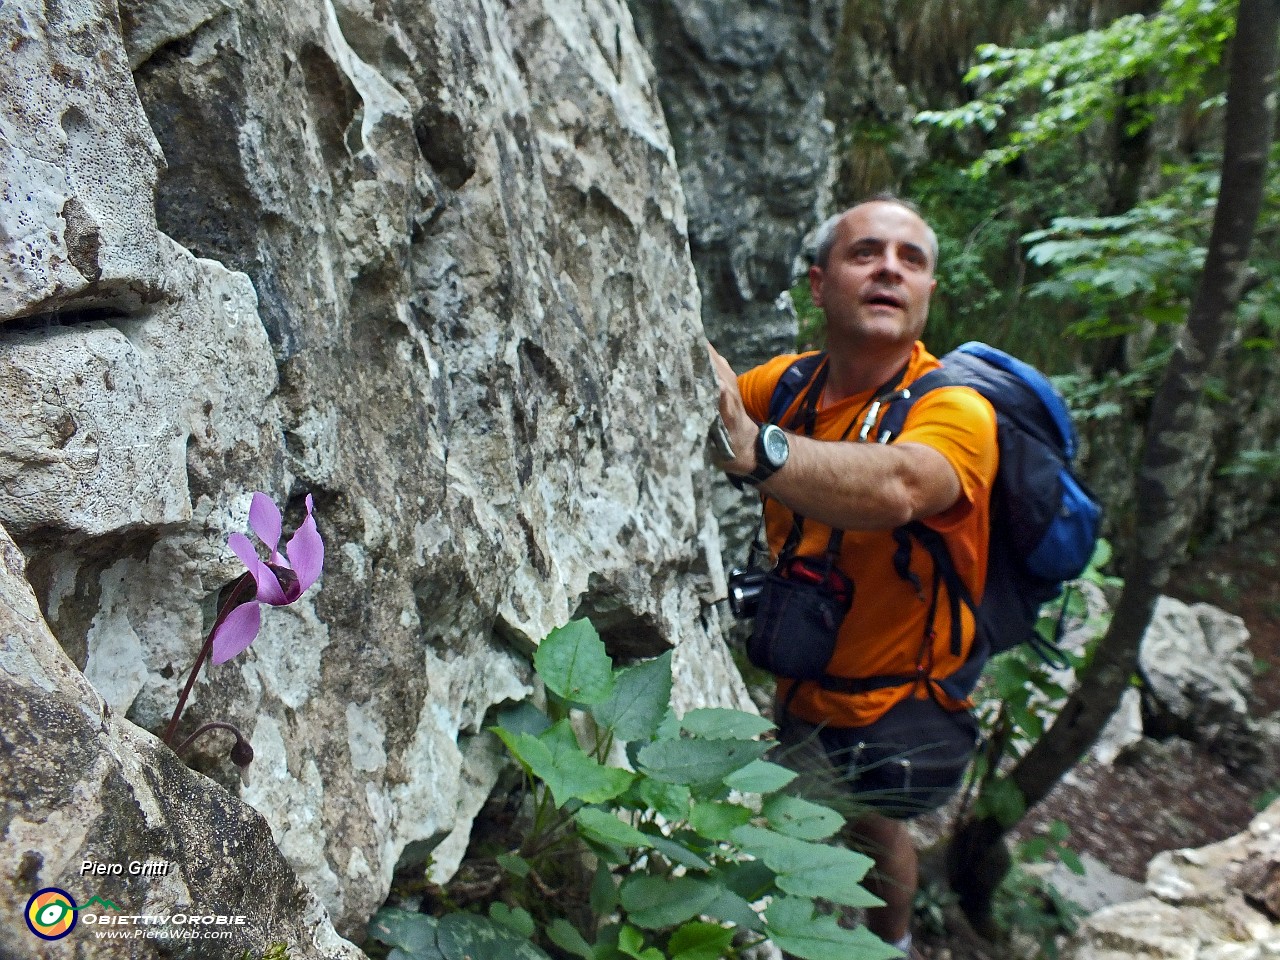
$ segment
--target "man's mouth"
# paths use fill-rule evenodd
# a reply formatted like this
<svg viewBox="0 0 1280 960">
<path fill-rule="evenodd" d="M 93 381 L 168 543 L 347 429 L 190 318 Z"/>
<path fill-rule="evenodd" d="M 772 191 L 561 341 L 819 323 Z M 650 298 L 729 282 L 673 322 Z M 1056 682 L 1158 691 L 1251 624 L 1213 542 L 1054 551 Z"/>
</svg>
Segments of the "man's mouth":
<svg viewBox="0 0 1280 960">
<path fill-rule="evenodd" d="M 899 309 L 904 309 L 904 302 L 902 298 L 890 293 L 882 292 L 873 292 L 864 297 L 863 302 L 867 305 L 878 305 L 887 306 Z"/>
</svg>

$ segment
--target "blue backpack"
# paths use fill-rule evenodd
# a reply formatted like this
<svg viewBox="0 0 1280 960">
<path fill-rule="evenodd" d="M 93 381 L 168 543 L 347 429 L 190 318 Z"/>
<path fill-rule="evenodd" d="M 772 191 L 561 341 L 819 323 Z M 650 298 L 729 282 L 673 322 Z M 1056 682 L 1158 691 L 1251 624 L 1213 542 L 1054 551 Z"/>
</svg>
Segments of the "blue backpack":
<svg viewBox="0 0 1280 960">
<path fill-rule="evenodd" d="M 918 520 L 895 530 L 895 567 L 899 575 L 921 587 L 908 567 L 913 543 L 927 550 L 935 563 L 935 591 L 944 583 L 952 611 L 952 652 L 960 655 L 960 604 L 970 607 L 977 624 L 974 646 L 964 667 L 941 683 L 950 694 L 963 698 L 973 687 L 988 657 L 1026 642 L 1049 663 L 1064 663 L 1061 650 L 1035 630 L 1041 605 L 1061 595 L 1063 583 L 1081 575 L 1094 552 L 1101 521 L 1101 504 L 1071 469 L 1078 443 L 1066 404 L 1047 378 L 1032 366 L 982 342 L 967 342 L 941 358 L 942 365 L 887 399 L 888 407 L 878 427 L 881 440 L 897 438 L 915 401 L 934 388 L 963 385 L 974 389 L 991 403 L 996 413 L 999 465 L 992 493 L 991 525 L 985 593 L 977 604 L 956 571 L 942 536 Z M 771 398 L 768 419 L 776 423 L 820 366 L 822 353 L 801 357 L 782 374 Z"/>
</svg>

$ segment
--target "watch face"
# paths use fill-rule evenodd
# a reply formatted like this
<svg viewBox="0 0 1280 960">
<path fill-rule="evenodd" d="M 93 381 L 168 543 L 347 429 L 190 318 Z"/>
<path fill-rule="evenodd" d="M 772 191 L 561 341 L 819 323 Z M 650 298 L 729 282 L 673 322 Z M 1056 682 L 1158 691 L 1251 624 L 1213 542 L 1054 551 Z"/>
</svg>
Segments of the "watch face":
<svg viewBox="0 0 1280 960">
<path fill-rule="evenodd" d="M 765 455 L 772 466 L 779 469 L 786 461 L 789 454 L 789 444 L 785 432 L 775 425 L 769 425 L 765 430 L 762 438 Z"/>
</svg>

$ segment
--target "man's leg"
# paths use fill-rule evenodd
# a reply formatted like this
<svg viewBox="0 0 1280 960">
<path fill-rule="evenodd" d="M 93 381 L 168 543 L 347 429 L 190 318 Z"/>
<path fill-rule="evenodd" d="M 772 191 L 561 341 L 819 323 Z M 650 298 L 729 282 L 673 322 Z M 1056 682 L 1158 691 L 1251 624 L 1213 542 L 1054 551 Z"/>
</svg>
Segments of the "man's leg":
<svg viewBox="0 0 1280 960">
<path fill-rule="evenodd" d="M 918 881 L 918 857 L 906 823 L 872 812 L 866 812 L 848 827 L 848 836 L 854 845 L 875 860 L 875 865 L 869 873 L 864 884 L 869 891 L 886 902 L 884 907 L 867 909 L 867 927 L 880 938 L 890 943 L 898 942 L 908 933 Z"/>
</svg>

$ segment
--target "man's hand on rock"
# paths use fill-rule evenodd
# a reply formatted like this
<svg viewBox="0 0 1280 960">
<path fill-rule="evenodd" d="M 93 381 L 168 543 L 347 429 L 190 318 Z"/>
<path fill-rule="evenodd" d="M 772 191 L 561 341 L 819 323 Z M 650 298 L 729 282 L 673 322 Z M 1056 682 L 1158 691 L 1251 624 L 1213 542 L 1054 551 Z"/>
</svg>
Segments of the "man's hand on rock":
<svg viewBox="0 0 1280 960">
<path fill-rule="evenodd" d="M 718 408 L 735 457 L 718 465 L 729 474 L 739 475 L 750 474 L 755 468 L 755 443 L 760 427 L 746 412 L 738 385 L 737 377 L 727 361 L 708 342 L 708 348 L 719 386 Z"/>
</svg>

